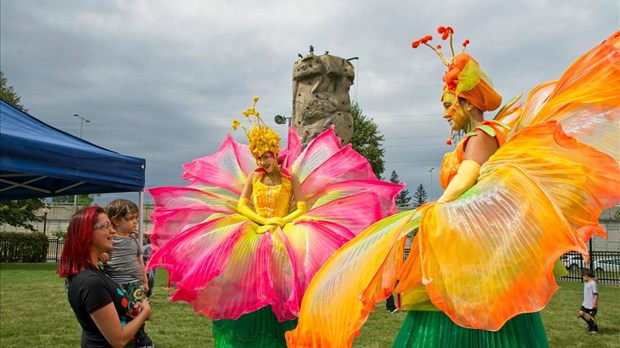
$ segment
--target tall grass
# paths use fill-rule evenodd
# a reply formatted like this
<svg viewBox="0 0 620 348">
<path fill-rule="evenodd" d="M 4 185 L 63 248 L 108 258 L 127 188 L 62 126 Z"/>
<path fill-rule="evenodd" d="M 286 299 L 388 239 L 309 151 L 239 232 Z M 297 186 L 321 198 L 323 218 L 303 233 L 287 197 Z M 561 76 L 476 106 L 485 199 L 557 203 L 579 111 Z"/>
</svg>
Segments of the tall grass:
<svg viewBox="0 0 620 348">
<path fill-rule="evenodd" d="M 57 264 L 16 264 L 0 263 L 0 348 L 21 347 L 79 347 L 81 330 L 68 304 L 63 280 L 55 275 Z M 618 347 L 620 340 L 620 287 L 616 285 L 600 284 L 599 335 L 586 334 L 584 321 L 577 319 L 576 315 L 582 301 L 583 287 L 582 283 L 562 283 L 561 287 L 542 314 L 543 319 L 551 347 Z M 163 289 L 166 285 L 167 273 L 159 269 L 151 303 L 153 310 L 152 318 L 147 324 L 147 330 L 158 348 L 173 347 L 213 347 L 211 320 L 202 315 L 196 314 L 190 306 L 184 303 L 172 303 L 167 300 L 172 291 Z M 355 340 L 354 347 L 372 347 L 377 348 L 390 347 L 405 317 L 404 313 L 389 314 L 383 303 L 379 303 L 360 332 L 362 336 Z"/>
</svg>

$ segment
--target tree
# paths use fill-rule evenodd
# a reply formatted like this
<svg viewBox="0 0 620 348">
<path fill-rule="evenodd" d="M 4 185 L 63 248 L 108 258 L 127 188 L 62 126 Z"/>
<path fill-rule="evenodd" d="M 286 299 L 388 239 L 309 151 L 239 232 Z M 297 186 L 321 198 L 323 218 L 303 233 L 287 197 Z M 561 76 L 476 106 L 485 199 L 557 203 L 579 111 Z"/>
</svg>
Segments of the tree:
<svg viewBox="0 0 620 348">
<path fill-rule="evenodd" d="M 77 198 L 77 206 L 82 207 L 87 207 L 91 205 L 94 200 L 95 195 L 78 195 Z M 73 204 L 75 199 L 73 195 L 69 195 L 71 196 L 58 196 L 52 197 L 52 202 L 57 203 L 69 203 Z"/>
<path fill-rule="evenodd" d="M 25 200 L 17 200 L 0 202 L 0 226 L 6 225 L 24 228 L 31 231 L 37 231 L 37 229 L 33 226 L 31 222 L 38 221 L 42 221 L 42 217 L 36 215 L 37 211 L 45 206 L 45 203 L 40 199 L 27 199 Z"/>
<path fill-rule="evenodd" d="M 411 201 L 411 197 L 409 196 L 409 192 L 408 190 L 403 188 L 398 195 L 396 201 L 396 205 L 399 206 L 408 206 L 410 201 Z M 391 174 L 389 182 L 399 184 L 403 183 L 399 180 L 399 176 L 394 169 Z"/>
<path fill-rule="evenodd" d="M 413 195 L 414 201 L 413 205 L 415 209 L 416 208 L 426 203 L 427 195 L 427 194 L 422 184 L 420 184 L 417 188 L 416 192 Z"/>
<path fill-rule="evenodd" d="M 363 115 L 362 111 L 358 104 L 354 103 L 351 111 L 354 121 L 354 129 L 351 144 L 354 150 L 355 150 L 368 160 L 375 175 L 379 178 L 384 171 L 384 163 L 383 156 L 385 151 L 381 144 L 384 140 L 384 136 L 380 134 L 377 124 L 373 120 L 373 119 Z"/>
<path fill-rule="evenodd" d="M 28 200 L 4 201 L 0 202 L 0 226 L 7 225 L 18 227 L 23 227 L 32 231 L 37 231 L 31 223 L 32 221 L 41 221 L 41 217 L 36 216 L 35 213 L 45 205 L 41 199 L 26 199 Z M 25 112 L 27 111 L 21 103 L 20 96 L 14 90 L 12 86 L 8 86 L 8 82 L 2 71 L 0 71 L 0 98 L 4 101 L 16 108 Z"/>
<path fill-rule="evenodd" d="M 8 86 L 8 82 L 2 71 L 0 71 L 0 98 L 4 101 L 16 108 L 27 113 L 27 109 L 24 108 L 20 101 L 21 97 L 15 92 L 12 86 Z"/>
</svg>

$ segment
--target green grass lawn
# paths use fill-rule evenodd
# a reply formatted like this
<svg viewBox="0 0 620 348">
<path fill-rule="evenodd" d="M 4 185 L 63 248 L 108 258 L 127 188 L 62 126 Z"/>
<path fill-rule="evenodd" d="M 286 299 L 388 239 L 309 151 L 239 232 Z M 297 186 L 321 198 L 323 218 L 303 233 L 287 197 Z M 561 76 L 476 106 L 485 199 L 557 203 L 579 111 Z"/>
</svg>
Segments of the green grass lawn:
<svg viewBox="0 0 620 348">
<path fill-rule="evenodd" d="M 0 263 L 0 347 L 79 347 L 81 330 L 69 306 L 64 288 L 64 280 L 55 275 L 57 264 L 16 264 Z M 599 335 L 586 334 L 584 321 L 575 318 L 582 301 L 583 287 L 582 283 L 560 283 L 561 287 L 542 314 L 543 319 L 551 347 L 618 347 L 620 340 L 620 287 L 616 285 L 599 284 L 600 311 L 598 316 L 600 329 Z M 195 314 L 190 306 L 184 303 L 173 303 L 166 301 L 171 291 L 163 289 L 166 285 L 167 273 L 159 269 L 151 303 L 153 310 L 152 318 L 147 324 L 147 330 L 158 348 L 171 347 L 212 347 L 211 321 L 203 315 Z M 390 346 L 405 317 L 404 313 L 388 314 L 383 303 L 379 303 L 362 330 L 361 336 L 355 340 L 354 347 L 372 347 L 381 348 Z"/>
</svg>

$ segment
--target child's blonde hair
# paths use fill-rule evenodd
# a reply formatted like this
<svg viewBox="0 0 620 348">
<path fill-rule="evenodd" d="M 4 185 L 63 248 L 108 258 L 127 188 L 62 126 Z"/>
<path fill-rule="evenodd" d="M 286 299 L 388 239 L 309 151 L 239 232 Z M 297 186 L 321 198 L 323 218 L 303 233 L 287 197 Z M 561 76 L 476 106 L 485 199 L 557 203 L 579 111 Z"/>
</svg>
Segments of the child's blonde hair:
<svg viewBox="0 0 620 348">
<path fill-rule="evenodd" d="M 106 213 L 112 222 L 121 218 L 125 218 L 126 215 L 135 211 L 136 213 L 138 210 L 138 206 L 133 202 L 129 200 L 125 199 L 116 199 L 108 204 L 105 209 Z"/>
</svg>

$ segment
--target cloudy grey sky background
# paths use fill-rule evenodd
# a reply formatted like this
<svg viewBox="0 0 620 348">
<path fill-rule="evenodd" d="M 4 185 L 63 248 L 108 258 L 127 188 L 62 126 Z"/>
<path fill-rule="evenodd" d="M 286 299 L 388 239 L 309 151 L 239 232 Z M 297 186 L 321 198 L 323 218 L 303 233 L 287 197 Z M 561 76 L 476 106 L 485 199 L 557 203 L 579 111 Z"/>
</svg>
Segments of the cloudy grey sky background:
<svg viewBox="0 0 620 348">
<path fill-rule="evenodd" d="M 83 124 L 82 138 L 108 149 L 147 160 L 146 187 L 186 184 L 180 178 L 183 163 L 214 152 L 230 128 L 231 121 L 250 105 L 253 95 L 261 96 L 258 108 L 264 118 L 286 138 L 285 127 L 274 124 L 273 115 L 291 113 L 293 63 L 313 45 L 317 54 L 325 52 L 345 58 L 355 57 L 356 79 L 350 93 L 352 100 L 358 102 L 364 114 L 374 119 L 385 138 L 385 178 L 395 169 L 411 194 L 420 183 L 430 195 L 432 174 L 434 200 L 441 195 L 437 176 L 443 154 L 451 149 L 444 143 L 450 131 L 442 116 L 440 97 L 444 67 L 434 53 L 427 48 L 411 49 L 410 42 L 430 33 L 438 44 L 437 26 L 450 24 L 455 30 L 455 47 L 467 38 L 472 42 L 467 49 L 480 63 L 506 101 L 521 93 L 526 94 L 539 83 L 558 78 L 575 59 L 620 28 L 620 0 L 529 0 L 357 1 L 349 0 L 281 1 L 199 0 L 176 1 L 154 0 L 0 0 L 0 67 L 31 115 L 61 130 L 79 136 L 80 120 L 72 115 L 79 114 L 92 122 Z M 102 204 L 122 195 L 108 194 L 97 199 Z M 234 132 L 235 139 L 246 143 L 242 132 Z"/>
</svg>

